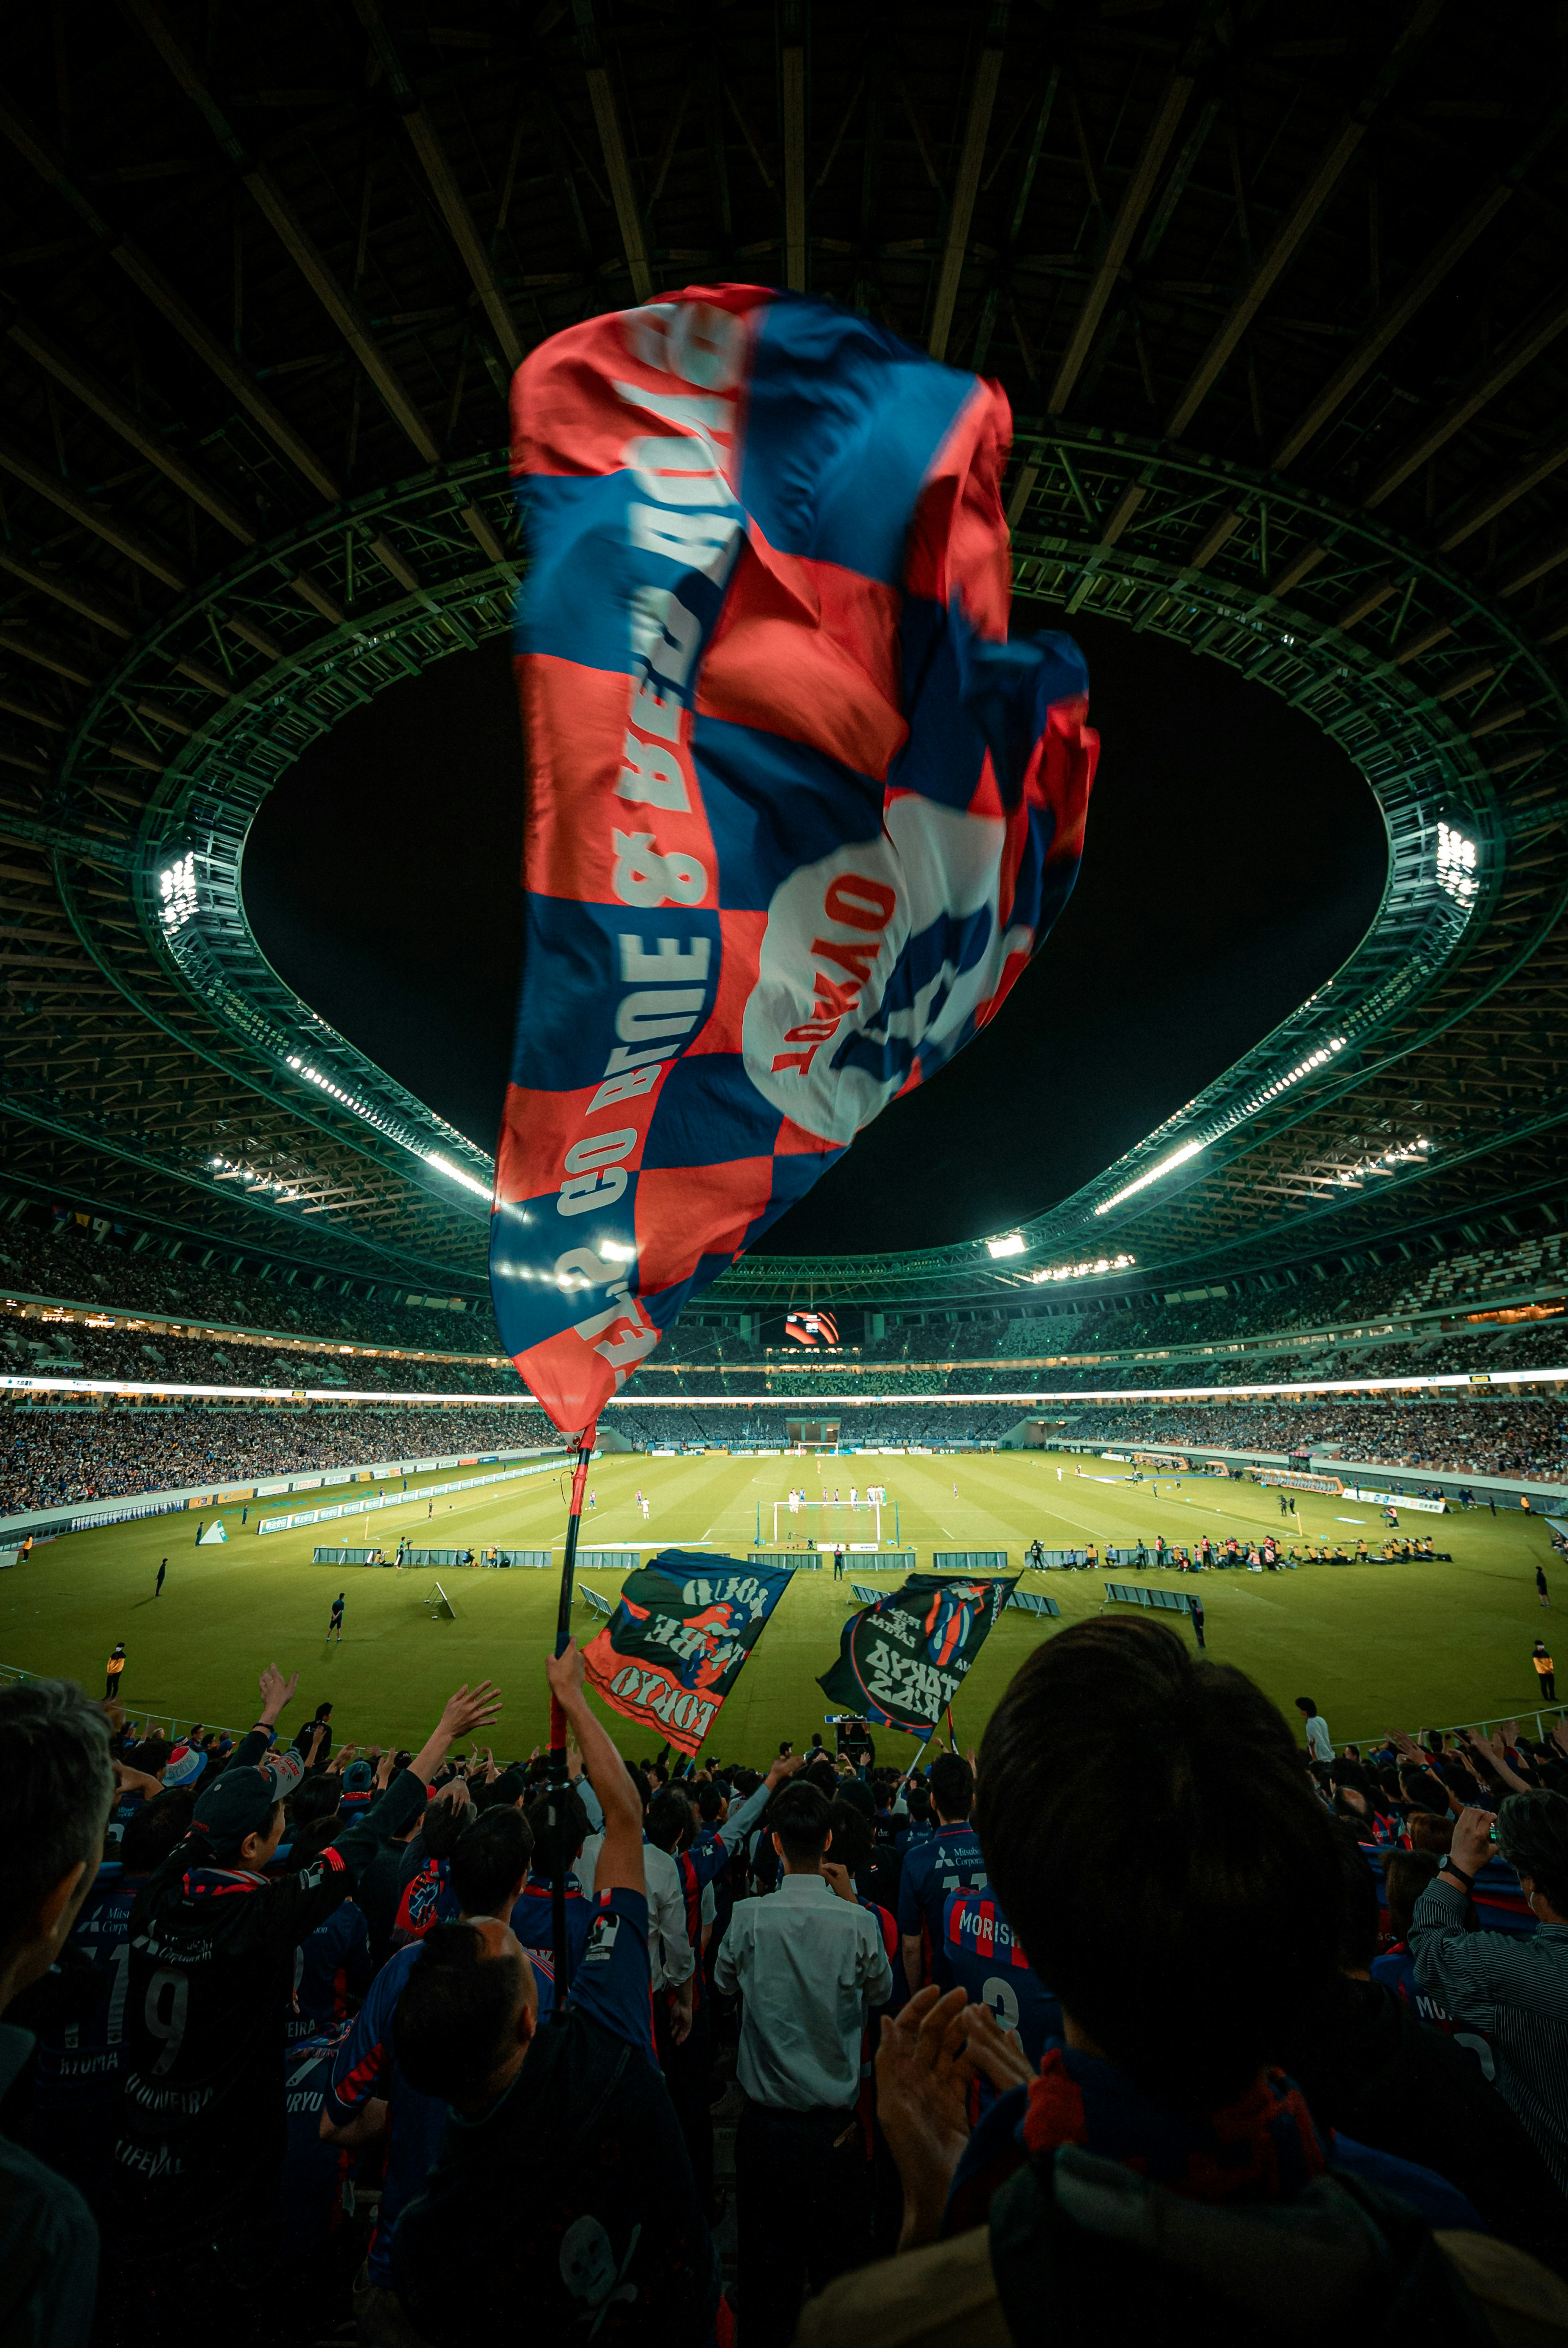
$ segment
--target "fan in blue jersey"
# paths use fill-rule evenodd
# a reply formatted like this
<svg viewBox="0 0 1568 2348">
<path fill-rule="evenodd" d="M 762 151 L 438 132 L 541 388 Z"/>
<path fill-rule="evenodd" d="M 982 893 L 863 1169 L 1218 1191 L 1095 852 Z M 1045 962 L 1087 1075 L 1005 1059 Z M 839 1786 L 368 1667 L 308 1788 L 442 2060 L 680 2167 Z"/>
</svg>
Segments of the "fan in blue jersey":
<svg viewBox="0 0 1568 2348">
<path fill-rule="evenodd" d="M 596 1917 L 561 2013 L 546 2005 L 544 1969 L 494 1917 L 436 1927 L 410 1968 L 395 2024 L 396 2058 L 408 2079 L 453 2106 L 435 2170 L 397 2221 L 393 2260 L 402 2315 L 418 2337 L 442 2348 L 525 2332 L 541 2341 L 630 2339 L 701 2343 L 712 2338 L 721 2273 L 669 2096 L 647 2049 L 651 1981 L 641 1797 L 583 1693 L 583 1657 L 573 1643 L 546 1665 L 552 1693 L 575 1732 L 606 1818 L 596 1863 Z"/>
<path fill-rule="evenodd" d="M 955 1754 L 940 1755 L 928 1773 L 930 1796 L 937 1828 L 927 1839 L 911 1842 L 904 1856 L 897 1915 L 906 1975 L 912 1992 L 933 1981 L 945 1991 L 955 1984 L 943 1941 L 943 1911 L 949 1894 L 986 1880 L 986 1862 L 969 1820 L 974 1797 L 974 1777 L 969 1764 Z"/>
<path fill-rule="evenodd" d="M 1039 1979 L 1006 1919 L 989 1881 L 950 1893 L 945 1901 L 942 1949 L 954 1985 L 963 1988 L 972 2003 L 989 2005 L 1002 2028 L 1014 2033 L 1031 2068 L 1037 2071 L 1048 2044 L 1063 2036 L 1061 2003 Z M 995 2094 L 983 2075 L 975 2083 L 979 2097 L 972 2117 L 988 2108 Z"/>
<path fill-rule="evenodd" d="M 119 2094 L 129 1948 L 128 1929 L 131 1908 L 151 1872 L 182 1839 L 190 1823 L 194 1796 L 177 1790 L 138 1800 L 120 1839 L 121 1864 L 107 1860 L 77 1918 L 61 1963 L 86 1961 L 93 1982 L 74 2021 L 41 2023 L 38 2030 L 30 2144 L 38 2156 L 78 2186 L 96 2210 L 103 2208 L 110 2177 L 112 2137 Z"/>
<path fill-rule="evenodd" d="M 383 2290 L 392 2287 L 392 2243 L 402 2208 L 421 2189 L 436 2157 L 447 2116 L 444 2100 L 417 2091 L 405 2078 L 395 2057 L 393 2018 L 424 1938 L 398 1949 L 375 1977 L 358 2015 L 336 2054 L 322 2129 L 328 2141 L 349 2145 L 358 2140 L 364 2112 L 378 2098 L 385 2103 L 389 2142 L 384 2184 L 368 2260 L 368 2281 Z M 487 1811 L 466 1828 L 448 1861 L 451 1886 L 464 1917 L 506 1915 L 521 1892 L 530 1854 L 529 1827 L 517 1810 L 504 1807 Z M 540 1986 L 541 2002 L 553 1999 L 553 1976 Z"/>
</svg>

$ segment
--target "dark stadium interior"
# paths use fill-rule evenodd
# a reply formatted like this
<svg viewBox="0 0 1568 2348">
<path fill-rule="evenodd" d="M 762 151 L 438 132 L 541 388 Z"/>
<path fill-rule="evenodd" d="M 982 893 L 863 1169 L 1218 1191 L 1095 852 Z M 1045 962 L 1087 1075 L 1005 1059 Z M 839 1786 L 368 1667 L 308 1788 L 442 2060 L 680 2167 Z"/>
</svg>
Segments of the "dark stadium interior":
<svg viewBox="0 0 1568 2348">
<path fill-rule="evenodd" d="M 995 1025 L 930 1086 L 889 1107 L 848 1158 L 769 1231 L 769 1250 L 812 1254 L 928 1245 L 999 1229 L 1066 1196 L 1217 1077 L 1338 968 L 1363 936 L 1382 891 L 1387 849 L 1376 805 L 1348 760 L 1305 718 L 1219 664 L 1093 619 L 1080 623 L 1103 750 L 1091 808 L 1089 850 L 1072 901 Z M 523 944 L 518 891 L 525 776 L 509 661 L 500 644 L 454 656 L 383 695 L 307 753 L 264 802 L 246 846 L 243 900 L 262 952 L 308 1004 L 486 1149 L 493 1145 L 510 1051 L 510 1009 Z M 1014 632 L 1061 623 L 1059 612 L 1020 605 Z"/>
<path fill-rule="evenodd" d="M 621 2348 L 946 2348 L 1047 2333 L 1241 2337 L 1568 2339 L 1568 1725 L 1549 1644 L 1568 1540 L 1568 15 L 1535 0 L 528 0 L 50 1 L 7 16 L 0 127 L 0 2339 L 148 2348 L 215 2326 L 229 2348 L 446 2348 L 511 2330 Z M 507 1359 L 486 1267 L 519 963 L 526 767 L 509 651 L 528 561 L 511 482 L 509 398 L 519 367 L 568 328 L 637 343 L 658 297 L 737 284 L 813 298 L 1006 391 L 1013 633 L 1061 628 L 1084 647 L 1103 750 L 1077 892 L 993 1026 L 884 1115 L 626 1371 L 577 1454 L 588 1555 L 561 1616 L 599 1655 L 590 1704 L 559 1651 L 557 1576 L 578 1426 Z M 701 1711 L 750 1653 L 770 1591 L 791 1609 L 726 1715 Z M 634 1596 L 657 1550 L 691 1577 L 654 1611 Z M 915 2031 L 949 1982 L 968 2001 L 938 2048 Z M 623 1301 L 643 1275 L 636 1247 L 589 1266 Z M 831 1756 L 839 1687 L 855 1691 L 855 1758 Z M 545 1881 L 581 1827 L 581 1899 Z M 586 1768 L 573 1795 L 547 1674 Z M 560 2118 L 592 2109 L 591 2161 Z"/>
</svg>

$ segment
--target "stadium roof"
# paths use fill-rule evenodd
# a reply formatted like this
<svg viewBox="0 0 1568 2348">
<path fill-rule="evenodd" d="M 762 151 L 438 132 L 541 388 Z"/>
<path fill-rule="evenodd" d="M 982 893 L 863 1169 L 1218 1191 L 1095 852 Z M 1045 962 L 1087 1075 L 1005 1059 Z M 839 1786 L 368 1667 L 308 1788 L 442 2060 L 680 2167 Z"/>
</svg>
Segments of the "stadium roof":
<svg viewBox="0 0 1568 2348">
<path fill-rule="evenodd" d="M 1021 420 L 1007 486 L 1020 592 L 1161 633 L 1276 690 L 1322 726 L 1366 774 L 1389 826 L 1389 880 L 1369 936 L 1331 983 L 1125 1159 L 1012 1233 L 886 1259 L 746 1259 L 714 1295 L 773 1304 L 813 1283 L 844 1296 L 1009 1298 L 1134 1254 L 1140 1276 L 1216 1275 L 1558 1193 L 1568 1182 L 1568 1013 L 1560 930 L 1568 871 L 1562 647 L 1568 641 L 1567 135 L 1554 18 L 1525 5 L 1224 7 L 1188 0 L 844 9 L 661 0 L 550 0 L 530 15 L 473 0 L 442 13 L 367 0 L 245 11 L 126 3 L 78 22 L 34 9 L 13 25 L 0 125 L 6 225 L 0 271 L 0 1097 L 8 1176 L 46 1196 L 321 1268 L 472 1291 L 482 1282 L 488 1160 L 302 1004 L 262 960 L 241 907 L 239 864 L 255 807 L 305 745 L 384 685 L 505 628 L 518 569 L 502 443 L 510 370 L 558 326 L 683 283 L 758 277 L 853 302 L 952 361 L 1001 376 Z"/>
</svg>

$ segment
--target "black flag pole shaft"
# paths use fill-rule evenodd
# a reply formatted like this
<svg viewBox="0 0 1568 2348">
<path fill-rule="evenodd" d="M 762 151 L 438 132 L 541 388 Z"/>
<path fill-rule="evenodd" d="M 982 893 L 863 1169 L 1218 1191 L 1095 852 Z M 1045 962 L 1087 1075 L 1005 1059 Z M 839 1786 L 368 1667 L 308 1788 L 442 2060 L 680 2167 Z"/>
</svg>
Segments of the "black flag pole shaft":
<svg viewBox="0 0 1568 2348">
<path fill-rule="evenodd" d="M 552 1948 L 555 1975 L 554 2023 L 564 2024 L 569 1979 L 566 1895 L 566 1879 L 569 1861 L 562 1828 L 565 1795 L 569 1788 L 566 1715 L 551 1694 L 549 1718 L 549 1813 L 551 1830 Z M 571 1614 L 575 1565 L 587 1474 L 596 1441 L 597 1419 L 581 1433 L 571 1488 L 559 1595 L 554 1653 L 563 1653 L 571 1637 Z"/>
</svg>

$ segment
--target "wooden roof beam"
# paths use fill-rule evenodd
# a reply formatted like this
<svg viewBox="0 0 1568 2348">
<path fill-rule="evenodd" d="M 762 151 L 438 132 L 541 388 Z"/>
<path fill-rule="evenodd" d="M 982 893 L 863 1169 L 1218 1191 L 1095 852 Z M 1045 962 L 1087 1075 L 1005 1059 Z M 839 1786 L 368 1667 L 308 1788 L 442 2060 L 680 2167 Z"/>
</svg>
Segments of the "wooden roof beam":
<svg viewBox="0 0 1568 2348">
<path fill-rule="evenodd" d="M 335 479 L 309 445 L 256 383 L 249 369 L 209 328 L 140 247 L 114 230 L 71 179 L 64 161 L 34 124 L 0 92 L 0 129 L 47 185 L 70 204 L 101 242 L 114 262 L 224 386 L 228 392 L 326 502 L 335 503 L 341 493 Z"/>
<path fill-rule="evenodd" d="M 785 283 L 790 290 L 805 292 L 807 281 L 805 161 L 805 67 L 802 0 L 785 0 L 780 60 L 783 132 Z"/>
<path fill-rule="evenodd" d="M 1351 117 L 1340 124 L 1249 275 L 1243 293 L 1224 319 L 1169 416 L 1165 428 L 1167 438 L 1177 438 L 1187 428 L 1334 190 L 1365 135 L 1366 123 Z"/>
<path fill-rule="evenodd" d="M 979 183 L 979 177 L 1000 75 L 1007 15 L 1006 0 L 999 0 L 993 6 L 975 74 L 933 307 L 928 349 L 934 359 L 945 359 Z"/>
<path fill-rule="evenodd" d="M 100 506 L 73 490 L 64 479 L 15 444 L 0 438 L 0 467 L 40 497 L 56 505 L 79 527 L 94 534 L 148 573 L 178 592 L 183 592 L 188 582 L 159 548 L 116 520 Z"/>
<path fill-rule="evenodd" d="M 256 534 L 240 510 L 125 403 L 102 379 L 50 335 L 24 317 L 17 317 L 8 329 L 10 339 L 127 443 L 244 546 L 256 544 Z"/>
<path fill-rule="evenodd" d="M 1493 354 L 1489 362 L 1473 375 L 1465 388 L 1446 404 L 1389 460 L 1363 500 L 1369 510 L 1380 505 L 1439 449 L 1461 430 L 1568 327 L 1568 293 L 1561 293 L 1544 304 Z"/>
<path fill-rule="evenodd" d="M 623 134 L 593 12 L 592 0 L 576 0 L 576 16 L 589 95 L 600 137 L 623 250 L 637 302 L 645 303 L 651 299 L 652 283 L 641 209 L 638 203 Z"/>
<path fill-rule="evenodd" d="M 1096 335 L 1103 312 L 1125 263 L 1132 241 L 1152 197 L 1167 154 L 1194 86 L 1192 76 L 1179 73 L 1170 77 L 1109 229 L 1098 265 L 1061 360 L 1047 403 L 1048 412 L 1055 416 L 1064 412 Z"/>
<path fill-rule="evenodd" d="M 11 549 L 0 549 L 0 569 L 123 640 L 129 641 L 137 632 L 131 622 L 114 609 L 108 598 L 79 581 L 57 577 L 21 560 Z"/>
<path fill-rule="evenodd" d="M 1388 56 L 1352 111 L 1341 122 L 1253 269 L 1240 296 L 1220 325 L 1165 425 L 1167 438 L 1176 438 L 1186 428 L 1255 320 L 1261 306 L 1326 204 L 1358 147 L 1374 113 L 1440 15 L 1444 0 L 1413 0 Z"/>
<path fill-rule="evenodd" d="M 524 345 L 494 264 L 477 230 L 438 131 L 422 105 L 383 16 L 379 0 L 352 0 L 387 81 L 387 85 L 448 230 L 491 325 L 508 369 L 514 372 L 523 360 Z"/>
<path fill-rule="evenodd" d="M 1522 465 L 1473 498 L 1448 525 L 1438 541 L 1439 551 L 1449 553 L 1568 462 L 1568 435 L 1548 444 Z"/>
<path fill-rule="evenodd" d="M 1269 459 L 1273 469 L 1283 469 L 1295 459 L 1351 394 L 1515 191 L 1507 182 L 1495 185 L 1472 201 L 1417 267 L 1399 296 L 1386 308 L 1296 419 Z"/>
<path fill-rule="evenodd" d="M 343 287 L 272 170 L 248 152 L 215 100 L 193 53 L 151 0 L 127 0 L 128 10 L 205 121 L 222 152 L 240 172 L 244 186 L 333 324 L 391 415 L 426 464 L 439 463 L 442 452 L 416 403 L 376 340 L 368 317 L 356 297 Z"/>
</svg>

